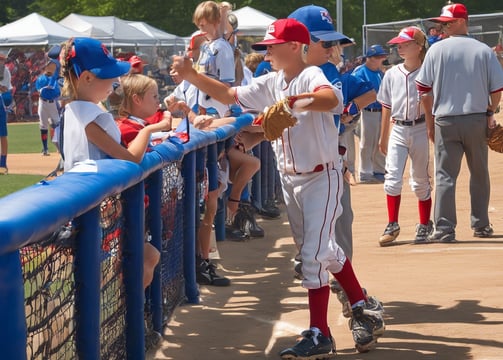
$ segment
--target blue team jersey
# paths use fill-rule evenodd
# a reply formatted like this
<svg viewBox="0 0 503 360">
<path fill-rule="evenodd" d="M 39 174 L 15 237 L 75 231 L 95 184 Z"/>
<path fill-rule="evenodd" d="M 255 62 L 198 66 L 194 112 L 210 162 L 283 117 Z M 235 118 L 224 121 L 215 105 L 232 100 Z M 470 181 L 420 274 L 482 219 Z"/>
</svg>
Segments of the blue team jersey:
<svg viewBox="0 0 503 360">
<path fill-rule="evenodd" d="M 361 65 L 353 71 L 352 75 L 357 77 L 363 80 L 371 83 L 376 93 L 378 92 L 384 73 L 380 70 L 374 71 L 365 66 L 366 65 Z M 367 109 L 381 109 L 381 104 L 377 101 L 367 106 Z"/>
<path fill-rule="evenodd" d="M 369 82 L 355 76 L 352 76 L 350 72 L 341 75 L 337 68 L 333 63 L 328 62 L 320 66 L 324 74 L 327 78 L 333 85 L 337 85 L 341 86 L 344 98 L 344 106 L 346 106 L 356 98 L 368 92 L 369 91 L 373 90 L 373 85 Z M 334 120 L 339 128 L 339 115 L 334 115 Z"/>
</svg>

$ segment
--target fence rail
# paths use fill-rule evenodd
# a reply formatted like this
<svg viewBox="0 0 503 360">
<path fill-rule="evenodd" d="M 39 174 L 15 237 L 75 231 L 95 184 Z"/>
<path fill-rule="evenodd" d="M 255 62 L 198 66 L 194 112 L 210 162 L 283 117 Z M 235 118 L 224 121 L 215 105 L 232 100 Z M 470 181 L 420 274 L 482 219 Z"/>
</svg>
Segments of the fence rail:
<svg viewBox="0 0 503 360">
<path fill-rule="evenodd" d="M 184 144 L 174 140 L 165 141 L 146 154 L 141 164 L 118 160 L 100 160 L 78 171 L 69 172 L 52 180 L 42 182 L 0 199 L 0 344 L 3 359 L 142 359 L 148 346 L 149 331 L 161 332 L 173 310 L 183 299 L 197 304 L 199 295 L 195 280 L 196 192 L 196 154 L 199 149 L 208 148 L 209 157 L 214 158 L 218 148 L 251 119 L 246 114 L 236 119 L 236 124 L 228 125 L 211 132 L 198 131 L 191 128 L 190 141 Z M 155 271 L 153 284 L 143 293 L 143 245 L 146 235 L 161 253 L 161 262 Z M 145 193 L 150 202 L 145 211 Z M 216 162 L 209 161 L 207 166 L 216 166 Z"/>
</svg>

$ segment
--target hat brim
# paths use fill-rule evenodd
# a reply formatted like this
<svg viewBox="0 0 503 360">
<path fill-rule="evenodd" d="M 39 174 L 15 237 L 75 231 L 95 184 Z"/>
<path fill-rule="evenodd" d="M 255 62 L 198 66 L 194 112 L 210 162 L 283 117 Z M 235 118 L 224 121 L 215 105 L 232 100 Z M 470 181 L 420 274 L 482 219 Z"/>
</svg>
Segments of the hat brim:
<svg viewBox="0 0 503 360">
<path fill-rule="evenodd" d="M 272 45 L 282 44 L 287 42 L 287 41 L 280 39 L 267 39 L 269 40 L 264 40 L 260 42 L 256 43 L 251 46 L 252 48 L 253 49 L 259 51 L 268 49 L 267 48 L 267 46 Z"/>
<path fill-rule="evenodd" d="M 460 18 L 445 17 L 442 16 L 433 18 L 426 19 L 432 22 L 441 23 L 452 22 L 457 20 Z"/>
<path fill-rule="evenodd" d="M 315 32 L 310 32 L 311 35 L 318 39 L 322 41 L 336 41 L 340 42 L 341 45 L 348 44 L 353 44 L 353 42 L 348 37 L 341 33 L 336 31 L 313 31 Z"/>
<path fill-rule="evenodd" d="M 387 42 L 389 44 L 400 44 L 412 41 L 416 41 L 413 39 L 408 39 L 398 36 L 394 38 Z"/>
<path fill-rule="evenodd" d="M 97 77 L 101 79 L 110 79 L 119 77 L 126 74 L 130 71 L 131 66 L 128 62 L 122 61 L 116 61 L 118 62 L 105 66 L 89 70 L 91 72 Z"/>
<path fill-rule="evenodd" d="M 372 57 L 386 57 L 390 55 L 387 53 L 376 53 L 374 54 L 367 54 L 366 56 L 367 58 Z"/>
</svg>

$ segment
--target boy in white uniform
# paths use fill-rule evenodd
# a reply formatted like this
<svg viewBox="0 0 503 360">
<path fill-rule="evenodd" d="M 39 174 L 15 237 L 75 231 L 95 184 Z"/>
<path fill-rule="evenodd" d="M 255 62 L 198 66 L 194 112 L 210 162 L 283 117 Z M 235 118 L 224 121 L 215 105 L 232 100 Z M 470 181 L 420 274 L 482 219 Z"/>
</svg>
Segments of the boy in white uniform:
<svg viewBox="0 0 503 360">
<path fill-rule="evenodd" d="M 222 84 L 196 72 L 192 68 L 190 60 L 179 57 L 174 58 L 173 71 L 223 103 L 229 104 L 236 102 L 245 109 L 261 111 L 266 107 L 286 98 L 293 107 L 298 99 L 310 99 L 309 103 L 296 111 L 297 125 L 284 130 L 282 136 L 271 144 L 277 156 L 284 196 L 293 237 L 302 256 L 303 286 L 308 289 L 310 316 L 310 328 L 302 333 L 302 339 L 293 346 L 282 351 L 280 355 L 285 359 L 330 358 L 335 352 L 335 346 L 328 326 L 329 272 L 333 274 L 346 291 L 353 308 L 351 327 L 358 351 L 368 351 L 370 347 L 385 330 L 381 315 L 369 310 L 365 306 L 367 300 L 353 271 L 351 263 L 336 243 L 334 234 L 335 222 L 342 210 L 340 203 L 342 184 L 341 162 L 338 152 L 338 130 L 333 119 L 333 114 L 342 112 L 342 91 L 331 85 L 318 67 L 306 65 L 301 55 L 310 41 L 310 34 L 306 27 L 295 19 L 280 19 L 270 25 L 264 41 L 253 45 L 254 49 L 266 50 L 272 64 L 278 71 L 264 75 L 248 86 L 229 88 Z"/>
</svg>

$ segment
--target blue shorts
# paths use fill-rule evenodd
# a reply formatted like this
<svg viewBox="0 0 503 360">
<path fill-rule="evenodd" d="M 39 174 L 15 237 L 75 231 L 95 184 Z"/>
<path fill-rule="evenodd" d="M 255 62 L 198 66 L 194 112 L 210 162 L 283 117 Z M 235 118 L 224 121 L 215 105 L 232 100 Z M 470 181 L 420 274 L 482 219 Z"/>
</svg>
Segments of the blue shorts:
<svg viewBox="0 0 503 360">
<path fill-rule="evenodd" d="M 6 137 L 7 135 L 7 114 L 4 106 L 0 102 L 0 137 Z"/>
</svg>

